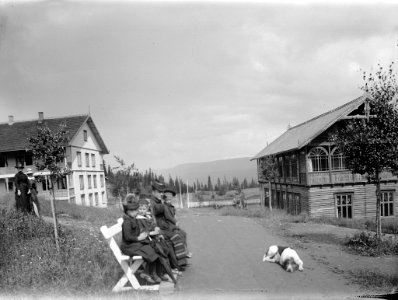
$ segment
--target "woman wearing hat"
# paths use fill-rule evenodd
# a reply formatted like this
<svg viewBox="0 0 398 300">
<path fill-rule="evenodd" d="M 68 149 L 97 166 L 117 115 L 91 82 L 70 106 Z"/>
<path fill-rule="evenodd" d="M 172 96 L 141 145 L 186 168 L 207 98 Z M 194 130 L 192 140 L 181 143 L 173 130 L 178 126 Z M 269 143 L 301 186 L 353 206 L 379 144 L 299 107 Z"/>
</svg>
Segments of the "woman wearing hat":
<svg viewBox="0 0 398 300">
<path fill-rule="evenodd" d="M 122 232 L 122 241 L 120 249 L 123 254 L 130 256 L 142 256 L 147 263 L 147 265 L 144 272 L 140 273 L 140 277 L 148 283 L 154 284 L 155 283 L 160 283 L 161 281 L 155 271 L 160 267 L 156 265 L 159 263 L 159 256 L 151 245 L 146 241 L 148 236 L 147 232 L 141 232 L 139 224 L 136 218 L 138 214 L 139 204 L 136 202 L 131 202 L 123 205 L 125 216 L 123 217 Z"/>
<path fill-rule="evenodd" d="M 29 185 L 29 190 L 30 202 L 31 206 L 37 217 L 40 217 L 40 206 L 37 195 L 37 187 L 35 177 L 34 178 L 32 169 L 28 168 L 26 173 L 28 177 Z"/>
<path fill-rule="evenodd" d="M 22 163 L 17 163 L 16 167 L 18 171 L 15 175 L 14 178 L 15 187 L 15 191 L 16 209 L 21 211 L 25 213 L 33 211 L 32 210 L 32 208 L 30 204 L 30 201 L 28 193 L 29 189 L 29 185 L 28 176 L 25 174 L 23 172 L 24 167 Z"/>
</svg>

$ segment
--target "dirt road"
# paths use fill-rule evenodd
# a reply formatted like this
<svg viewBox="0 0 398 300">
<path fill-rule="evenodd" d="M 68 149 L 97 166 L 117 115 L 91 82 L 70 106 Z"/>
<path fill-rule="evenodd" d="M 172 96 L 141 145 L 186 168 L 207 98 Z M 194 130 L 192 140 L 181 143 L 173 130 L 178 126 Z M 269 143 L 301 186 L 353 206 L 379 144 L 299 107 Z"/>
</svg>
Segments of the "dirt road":
<svg viewBox="0 0 398 300">
<path fill-rule="evenodd" d="M 280 237 L 271 234 L 262 226 L 256 223 L 253 219 L 229 216 L 220 216 L 213 210 L 191 210 L 178 216 L 182 226 L 188 233 L 188 243 L 193 256 L 190 260 L 190 264 L 180 281 L 181 291 L 173 295 L 173 298 L 196 299 L 200 298 L 233 299 L 274 299 L 279 298 L 312 299 L 333 299 L 352 298 L 361 294 L 359 286 L 348 285 L 345 279 L 337 274 L 332 272 L 323 264 L 311 259 L 311 254 L 301 249 L 299 254 L 304 263 L 304 272 L 287 273 L 277 264 L 262 261 L 266 246 L 273 244 L 287 245 L 287 242 Z"/>
</svg>

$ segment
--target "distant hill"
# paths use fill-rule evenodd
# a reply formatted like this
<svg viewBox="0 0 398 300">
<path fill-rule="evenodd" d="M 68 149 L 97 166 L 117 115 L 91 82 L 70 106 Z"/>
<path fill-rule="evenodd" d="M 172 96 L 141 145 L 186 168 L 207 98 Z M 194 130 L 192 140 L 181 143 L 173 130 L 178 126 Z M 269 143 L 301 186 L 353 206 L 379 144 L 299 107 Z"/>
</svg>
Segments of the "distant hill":
<svg viewBox="0 0 398 300">
<path fill-rule="evenodd" d="M 217 183 L 218 177 L 222 182 L 225 177 L 230 183 L 235 176 L 241 183 L 246 178 L 250 184 L 252 179 L 257 180 L 257 170 L 256 161 L 250 161 L 250 157 L 245 157 L 241 158 L 218 160 L 209 162 L 191 163 L 182 164 L 168 169 L 156 170 L 155 173 L 163 175 L 167 183 L 170 175 L 174 179 L 178 177 L 185 181 L 188 180 L 190 184 L 197 181 L 207 184 L 208 176 L 210 176 L 213 184 Z"/>
</svg>

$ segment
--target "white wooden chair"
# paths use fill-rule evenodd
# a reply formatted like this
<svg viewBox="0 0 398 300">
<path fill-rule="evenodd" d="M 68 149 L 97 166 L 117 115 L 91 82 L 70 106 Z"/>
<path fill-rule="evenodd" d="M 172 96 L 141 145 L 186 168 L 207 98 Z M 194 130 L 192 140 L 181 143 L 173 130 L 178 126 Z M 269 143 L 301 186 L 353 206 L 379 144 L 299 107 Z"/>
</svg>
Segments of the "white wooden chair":
<svg viewBox="0 0 398 300">
<path fill-rule="evenodd" d="M 102 226 L 100 229 L 104 237 L 108 242 L 111 249 L 113 253 L 124 272 L 124 274 L 117 283 L 112 290 L 114 292 L 124 291 L 133 289 L 138 290 L 159 290 L 159 284 L 153 285 L 141 285 L 136 278 L 135 273 L 145 260 L 140 256 L 135 256 L 131 257 L 123 255 L 117 243 L 113 237 L 122 231 L 122 227 L 123 219 L 119 218 L 116 224 L 110 227 Z M 129 281 L 132 287 L 126 286 Z"/>
</svg>

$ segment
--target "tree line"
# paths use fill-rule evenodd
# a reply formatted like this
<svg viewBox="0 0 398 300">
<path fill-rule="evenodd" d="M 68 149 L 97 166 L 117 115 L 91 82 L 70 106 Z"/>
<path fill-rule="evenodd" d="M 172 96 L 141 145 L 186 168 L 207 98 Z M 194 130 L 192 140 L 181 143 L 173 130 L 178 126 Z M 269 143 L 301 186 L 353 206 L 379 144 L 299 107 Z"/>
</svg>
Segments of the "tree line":
<svg viewBox="0 0 398 300">
<path fill-rule="evenodd" d="M 234 177 L 231 182 L 224 177 L 222 181 L 219 177 L 214 185 L 209 175 L 208 178 L 207 183 L 202 183 L 197 179 L 193 184 L 189 184 L 181 178 L 176 176 L 174 179 L 170 174 L 168 180 L 165 179 L 163 175 L 158 175 L 151 169 L 140 172 L 136 169 L 134 164 L 129 165 L 121 158 L 117 156 L 113 156 L 119 166 L 112 168 L 109 164 L 105 170 L 107 179 L 110 185 L 110 189 L 113 196 L 122 199 L 129 193 L 144 194 L 151 195 L 151 185 L 154 180 L 157 180 L 165 183 L 167 187 L 172 189 L 179 193 L 193 193 L 199 191 L 213 191 L 220 195 L 224 195 L 227 191 L 237 189 L 255 188 L 259 186 L 253 177 L 250 182 L 245 177 L 241 183 L 238 178 Z"/>
</svg>

